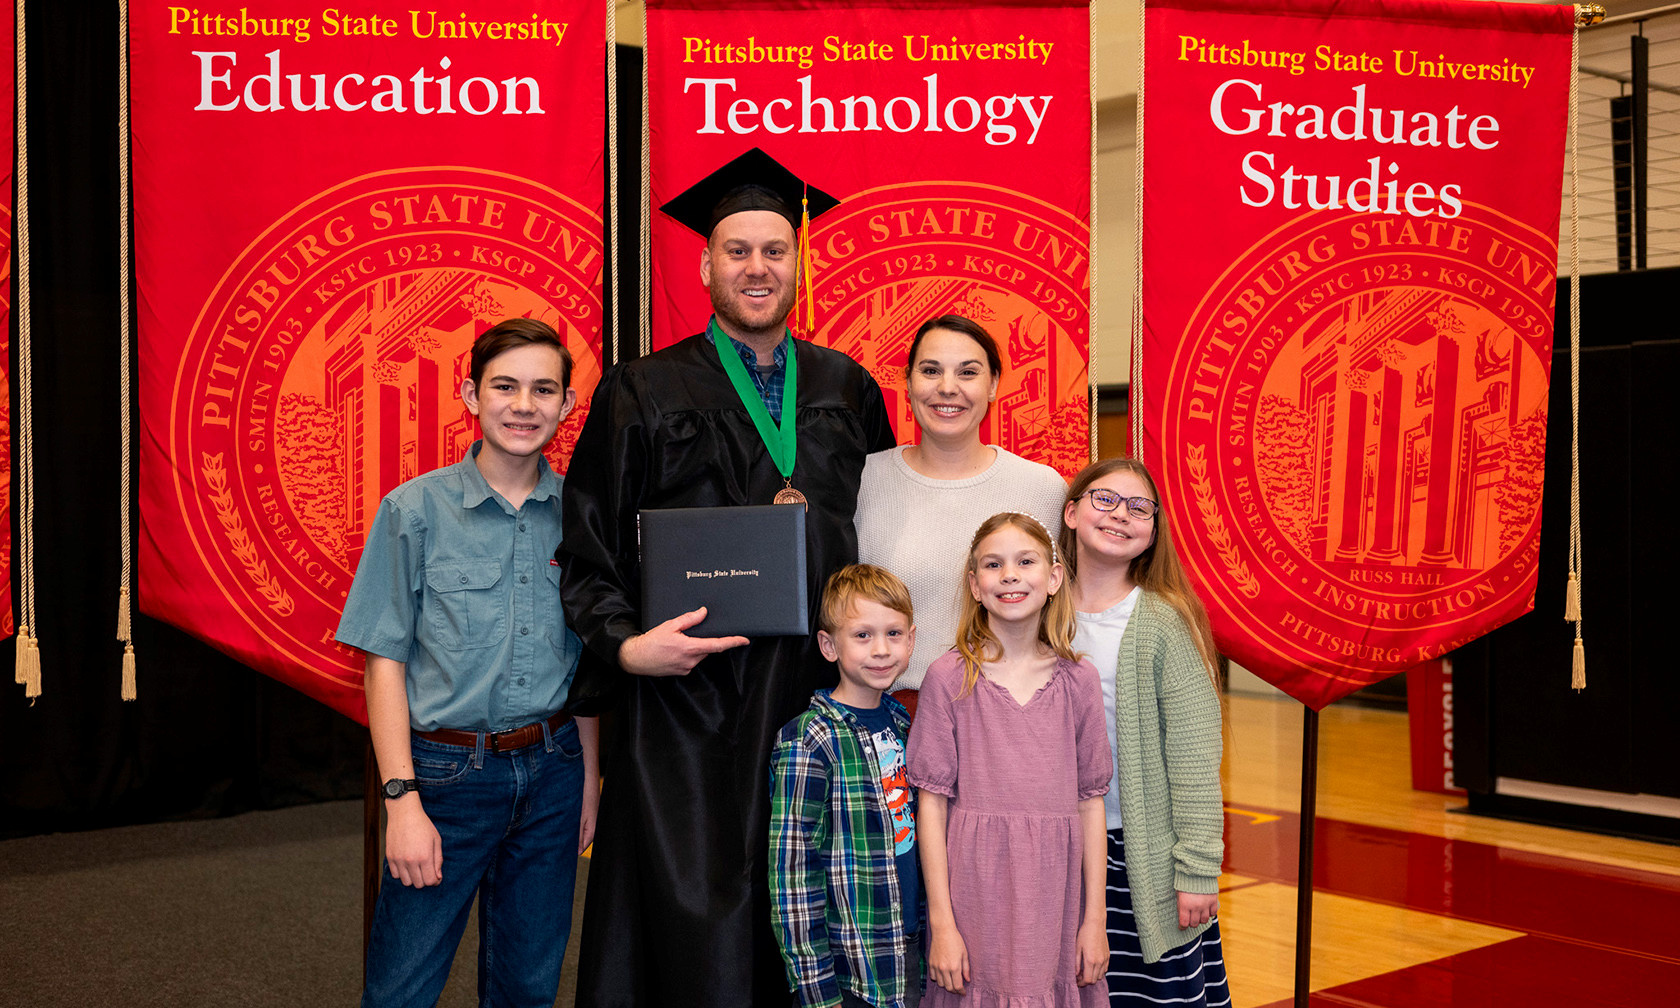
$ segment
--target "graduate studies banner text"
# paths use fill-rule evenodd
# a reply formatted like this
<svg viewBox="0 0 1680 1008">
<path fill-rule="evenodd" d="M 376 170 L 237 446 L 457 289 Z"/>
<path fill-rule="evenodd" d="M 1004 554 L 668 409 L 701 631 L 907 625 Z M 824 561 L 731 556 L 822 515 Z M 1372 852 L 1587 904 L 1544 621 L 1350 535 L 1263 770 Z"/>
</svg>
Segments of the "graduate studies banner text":
<svg viewBox="0 0 1680 1008">
<path fill-rule="evenodd" d="M 573 381 L 585 406 L 600 372 L 604 105 L 604 7 L 593 0 L 494 0 L 435 10 L 380 4 L 340 7 L 254 0 L 223 11 L 147 2 L 130 5 L 131 86 L 142 430 L 140 600 L 143 609 L 357 719 L 365 719 L 361 653 L 332 639 L 369 523 L 383 494 L 407 479 L 459 459 L 478 433 L 458 394 L 474 335 L 508 316 L 536 317 L 555 326 L 576 359 Z M 562 427 L 549 456 L 562 472 L 586 410 L 581 405 Z"/>
<path fill-rule="evenodd" d="M 880 382 L 901 443 L 914 438 L 902 373 L 911 339 L 920 323 L 947 312 L 968 315 L 989 329 L 1005 358 L 1005 372 L 982 434 L 985 440 L 1072 474 L 1088 455 L 1090 124 L 1088 11 L 1084 2 L 809 2 L 730 4 L 700 0 L 649 0 L 647 57 L 651 135 L 653 343 L 659 348 L 701 331 L 711 309 L 697 272 L 704 241 L 656 209 L 720 166 L 755 146 L 842 203 L 812 224 L 814 333 L 798 333 L 853 356 Z"/>
<path fill-rule="evenodd" d="M 1535 587 L 1573 10 L 1567 6 L 1397 0 L 1391 2 L 1150 0 L 1146 9 L 1142 347 L 1133 389 L 1144 420 L 1143 448 L 1178 524 L 1177 542 L 1207 603 L 1223 652 L 1313 708 L 1473 639 L 1532 608 Z"/>
</svg>

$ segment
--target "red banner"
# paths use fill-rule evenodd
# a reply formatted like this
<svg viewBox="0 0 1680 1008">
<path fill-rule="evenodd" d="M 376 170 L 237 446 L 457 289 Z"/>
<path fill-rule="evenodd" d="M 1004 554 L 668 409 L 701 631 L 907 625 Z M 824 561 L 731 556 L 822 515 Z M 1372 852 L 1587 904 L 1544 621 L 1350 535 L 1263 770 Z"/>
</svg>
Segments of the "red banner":
<svg viewBox="0 0 1680 1008">
<path fill-rule="evenodd" d="M 802 334 L 858 359 L 879 381 L 902 442 L 913 439 L 914 426 L 902 379 L 910 341 L 921 322 L 952 311 L 978 320 L 998 339 L 1007 366 L 982 438 L 1071 474 L 1088 459 L 1090 116 L 1088 11 L 1084 1 L 871 2 L 724 3 L 701 0 L 648 0 L 647 61 L 651 137 L 653 341 L 657 348 L 701 331 L 711 309 L 697 272 L 704 241 L 656 209 L 713 170 L 755 145 L 842 203 L 810 228 L 815 332 Z"/>
<path fill-rule="evenodd" d="M 1142 344 L 1134 385 L 1144 421 L 1143 448 L 1178 524 L 1178 544 L 1210 609 L 1221 650 L 1313 708 L 1473 639 L 1532 608 L 1539 525 L 1573 7 L 1476 2 L 1305 0 L 1150 0 L 1146 12 Z"/>
<path fill-rule="evenodd" d="M 503 318 L 530 315 L 556 326 L 576 359 L 573 381 L 585 401 L 601 372 L 605 6 L 595 0 L 482 0 L 465 12 L 398 7 L 312 8 L 267 0 L 246 0 L 225 12 L 144 1 L 130 6 L 141 431 L 141 608 L 353 717 L 365 720 L 361 653 L 334 643 L 333 632 L 360 555 L 362 536 L 382 496 L 402 481 L 459 458 L 478 433 L 457 395 L 474 335 Z M 586 412 L 580 408 L 564 424 L 550 455 L 562 471 Z"/>
</svg>

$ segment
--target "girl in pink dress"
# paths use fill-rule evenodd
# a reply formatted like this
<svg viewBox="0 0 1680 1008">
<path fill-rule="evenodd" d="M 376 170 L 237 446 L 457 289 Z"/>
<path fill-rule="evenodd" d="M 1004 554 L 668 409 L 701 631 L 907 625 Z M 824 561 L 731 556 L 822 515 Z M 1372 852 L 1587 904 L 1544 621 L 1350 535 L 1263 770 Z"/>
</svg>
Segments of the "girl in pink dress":
<svg viewBox="0 0 1680 1008">
<path fill-rule="evenodd" d="M 929 932 L 927 1008 L 1099 1008 L 1106 1004 L 1105 844 L 1103 803 L 1113 769 L 1097 672 L 1071 649 L 1076 621 L 1050 534 L 1031 516 L 1010 512 L 993 516 L 980 526 L 971 543 L 957 647 L 932 663 L 921 689 L 920 706 L 909 741 L 908 778 L 919 790 L 919 845 L 926 891 Z"/>
</svg>

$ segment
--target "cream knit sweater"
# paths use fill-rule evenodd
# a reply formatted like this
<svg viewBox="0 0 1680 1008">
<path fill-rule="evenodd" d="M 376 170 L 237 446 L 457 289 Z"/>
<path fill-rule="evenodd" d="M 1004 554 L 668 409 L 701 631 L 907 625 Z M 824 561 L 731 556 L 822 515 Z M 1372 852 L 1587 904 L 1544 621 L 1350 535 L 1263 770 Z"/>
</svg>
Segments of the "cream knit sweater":
<svg viewBox="0 0 1680 1008">
<path fill-rule="evenodd" d="M 965 568 L 970 540 L 982 521 L 1001 511 L 1025 511 L 1045 525 L 1053 541 L 1059 536 L 1066 483 L 1057 471 L 997 447 L 994 463 L 976 477 L 958 480 L 936 480 L 917 474 L 903 458 L 904 445 L 868 456 L 861 479 L 855 517 L 860 561 L 884 567 L 907 583 L 915 610 L 916 645 L 907 670 L 892 689 L 918 689 L 930 663 L 954 645 L 961 593 L 966 591 Z"/>
</svg>

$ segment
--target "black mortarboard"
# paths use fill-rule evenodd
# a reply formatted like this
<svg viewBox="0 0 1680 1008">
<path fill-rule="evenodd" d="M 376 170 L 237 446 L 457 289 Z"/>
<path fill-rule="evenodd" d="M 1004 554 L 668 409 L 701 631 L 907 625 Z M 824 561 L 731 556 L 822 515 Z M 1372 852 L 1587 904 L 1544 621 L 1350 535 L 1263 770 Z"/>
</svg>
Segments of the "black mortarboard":
<svg viewBox="0 0 1680 1008">
<path fill-rule="evenodd" d="M 808 184 L 756 146 L 705 177 L 660 209 L 707 240 L 719 221 L 735 213 L 752 210 L 769 210 L 784 216 L 797 231 L 801 224 L 802 199 L 808 199 L 808 214 L 813 219 L 839 204 L 836 198 Z"/>
</svg>

